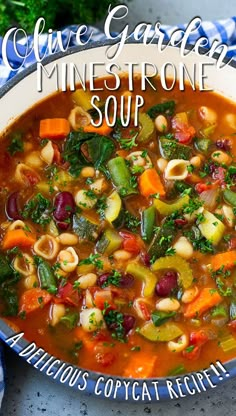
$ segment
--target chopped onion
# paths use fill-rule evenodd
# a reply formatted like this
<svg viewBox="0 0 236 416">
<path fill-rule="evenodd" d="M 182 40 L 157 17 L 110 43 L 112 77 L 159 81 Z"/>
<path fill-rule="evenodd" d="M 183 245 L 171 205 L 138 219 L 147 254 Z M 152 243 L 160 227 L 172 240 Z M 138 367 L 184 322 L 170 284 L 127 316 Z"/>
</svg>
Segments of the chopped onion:
<svg viewBox="0 0 236 416">
<path fill-rule="evenodd" d="M 204 202 L 204 207 L 210 210 L 212 210 L 216 207 L 219 194 L 219 190 L 216 188 L 212 188 L 212 189 L 204 191 L 199 195 L 200 199 L 202 199 Z"/>
</svg>

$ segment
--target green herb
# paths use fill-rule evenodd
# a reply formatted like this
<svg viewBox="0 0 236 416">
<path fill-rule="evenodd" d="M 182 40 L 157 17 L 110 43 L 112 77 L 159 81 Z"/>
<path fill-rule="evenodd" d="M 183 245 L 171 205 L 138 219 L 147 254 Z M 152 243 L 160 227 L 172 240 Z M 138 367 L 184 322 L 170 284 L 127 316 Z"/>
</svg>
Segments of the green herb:
<svg viewBox="0 0 236 416">
<path fill-rule="evenodd" d="M 22 139 L 22 135 L 20 133 L 16 133 L 11 139 L 11 142 L 7 149 L 9 153 L 13 156 L 16 153 L 25 151 L 24 150 L 24 144 Z"/>
<path fill-rule="evenodd" d="M 120 280 L 122 276 L 123 275 L 119 272 L 115 270 L 112 270 L 112 272 L 108 277 L 107 279 L 102 286 L 102 288 L 106 287 L 110 285 L 112 285 L 118 287 L 120 286 Z"/>
<path fill-rule="evenodd" d="M 216 280 L 216 284 L 219 292 L 221 296 L 227 297 L 232 295 L 232 289 L 231 287 L 227 287 L 223 281 L 222 281 L 220 277 L 219 276 Z"/>
<path fill-rule="evenodd" d="M 137 233 L 137 228 L 140 226 L 141 222 L 141 220 L 133 215 L 127 210 L 126 209 L 124 217 L 125 221 L 125 227 L 130 230 L 134 232 L 136 231 Z"/>
<path fill-rule="evenodd" d="M 115 339 L 119 340 L 120 342 L 124 342 L 124 340 L 125 332 L 123 327 L 124 317 L 123 313 L 120 312 L 115 310 L 109 310 L 104 316 L 105 321 L 109 329 L 109 327 L 112 327 L 113 328 L 112 337 Z"/>
<path fill-rule="evenodd" d="M 184 350 L 188 353 L 189 353 L 193 351 L 195 347 L 194 345 L 191 345 L 189 346 Z"/>
<path fill-rule="evenodd" d="M 187 169 L 188 173 L 193 173 L 193 172 L 195 168 L 192 164 L 191 164 L 187 166 Z"/>
<path fill-rule="evenodd" d="M 138 132 L 134 134 L 133 137 L 129 138 L 121 138 L 118 140 L 122 149 L 130 150 L 134 147 L 137 147 L 138 145 L 135 141 L 139 133 Z"/>
<path fill-rule="evenodd" d="M 131 349 L 131 351 L 140 351 L 141 349 L 141 347 L 139 346 L 133 346 Z"/>
<path fill-rule="evenodd" d="M 100 255 L 98 254 L 90 254 L 88 258 L 84 259 L 79 262 L 79 266 L 82 265 L 93 265 L 98 269 L 103 269 L 103 263 L 100 258 Z"/>
<path fill-rule="evenodd" d="M 160 326 L 176 315 L 176 312 L 170 312 L 158 311 L 154 311 L 151 315 L 153 323 L 156 326 Z"/>
<path fill-rule="evenodd" d="M 24 219 L 31 219 L 34 223 L 39 224 L 44 226 L 50 222 L 51 221 L 51 217 L 52 207 L 51 201 L 46 198 L 40 193 L 38 193 L 27 203 L 25 205 L 23 210 L 22 215 Z"/>
<path fill-rule="evenodd" d="M 216 306 L 212 309 L 211 313 L 212 317 L 219 317 L 217 316 L 227 317 L 228 315 L 226 308 L 222 305 L 221 304 Z"/>
<path fill-rule="evenodd" d="M 92 0 L 80 0 L 79 2 L 72 0 L 53 0 L 49 1 L 45 0 L 5 0 L 0 3 L 0 12 L 1 16 L 0 25 L 0 34 L 3 36 L 8 29 L 13 26 L 22 27 L 28 34 L 33 33 L 36 20 L 41 16 L 45 16 L 45 25 L 44 29 L 45 33 L 51 28 L 58 28 L 69 25 L 72 22 L 84 22 L 87 24 L 93 24 L 102 19 L 107 12 L 110 5 L 115 6 L 118 2 L 115 0 L 100 0 L 97 4 Z"/>
<path fill-rule="evenodd" d="M 99 215 L 101 219 L 105 219 L 105 211 L 107 207 L 107 202 L 106 204 L 107 198 L 104 194 L 103 196 L 101 196 L 98 200 L 97 198 L 96 207 L 96 211 Z"/>
<path fill-rule="evenodd" d="M 184 207 L 183 212 L 185 214 L 190 214 L 190 215 L 198 209 L 203 205 L 203 202 L 196 198 L 194 198 L 189 200 L 189 204 Z"/>
<path fill-rule="evenodd" d="M 67 314 L 60 319 L 60 323 L 61 322 L 67 326 L 67 328 L 72 329 L 76 327 L 79 318 L 79 314 L 76 312 L 72 312 Z"/>
</svg>

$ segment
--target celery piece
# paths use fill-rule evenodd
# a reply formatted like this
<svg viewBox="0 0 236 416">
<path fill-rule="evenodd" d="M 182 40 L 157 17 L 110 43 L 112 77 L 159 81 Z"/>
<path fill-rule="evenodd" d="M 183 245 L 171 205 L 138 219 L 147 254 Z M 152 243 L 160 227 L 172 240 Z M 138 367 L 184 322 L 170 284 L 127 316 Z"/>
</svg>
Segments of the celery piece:
<svg viewBox="0 0 236 416">
<path fill-rule="evenodd" d="M 120 248 L 121 245 L 123 240 L 120 236 L 115 230 L 111 229 L 106 229 L 102 235 L 101 239 L 96 243 L 96 249 L 98 253 L 105 254 L 109 256 L 110 255 L 115 251 Z"/>
<path fill-rule="evenodd" d="M 174 323 L 168 322 L 159 327 L 157 327 L 151 322 L 147 322 L 145 325 L 140 328 L 139 333 L 146 338 L 151 341 L 155 341 L 166 342 L 173 340 L 181 336 L 183 333 L 182 329 L 176 324 Z"/>
<path fill-rule="evenodd" d="M 203 222 L 201 222 L 198 226 L 203 236 L 208 240 L 215 246 L 219 243 L 223 236 L 225 229 L 225 225 L 214 215 L 210 212 L 204 209 L 203 214 L 202 212 L 203 218 Z"/>
<path fill-rule="evenodd" d="M 157 281 L 158 279 L 156 275 L 150 271 L 147 267 L 143 266 L 136 262 L 132 262 L 130 263 L 129 263 L 126 269 L 126 273 L 130 273 L 132 275 L 136 278 L 143 281 L 144 282 L 144 286 L 143 293 L 144 297 L 148 297 L 153 295 Z"/>
<path fill-rule="evenodd" d="M 193 275 L 192 270 L 189 265 L 188 262 L 181 257 L 177 255 L 172 256 L 162 257 L 161 257 L 153 263 L 152 267 L 151 267 L 154 272 L 165 269 L 173 269 L 177 271 L 179 275 L 179 282 L 181 286 L 185 289 L 189 288 L 192 284 L 193 280 Z"/>
<path fill-rule="evenodd" d="M 226 202 L 231 205 L 231 206 L 236 207 L 236 193 L 232 191 L 229 189 L 225 189 L 223 193 L 223 197 L 225 201 Z"/>
<path fill-rule="evenodd" d="M 188 196 L 190 195 L 184 195 L 177 200 L 171 203 L 167 203 L 157 199 L 154 200 L 154 205 L 155 207 L 161 215 L 166 216 L 171 214 L 176 211 L 181 210 L 184 206 L 189 204 L 190 197 Z"/>
<path fill-rule="evenodd" d="M 142 143 L 146 143 L 150 140 L 151 136 L 154 131 L 154 124 L 152 120 L 147 113 L 140 113 L 139 118 L 139 122 L 141 125 L 141 129 L 138 135 L 137 140 L 137 141 Z"/>
<path fill-rule="evenodd" d="M 216 124 L 213 124 L 205 128 L 200 130 L 199 132 L 202 136 L 207 138 L 213 134 L 216 128 Z"/>
<path fill-rule="evenodd" d="M 228 352 L 232 350 L 236 349 L 236 339 L 231 335 L 229 335 L 220 340 L 220 345 L 224 352 Z"/>
<path fill-rule="evenodd" d="M 144 210 L 142 213 L 141 230 L 141 235 L 143 239 L 149 243 L 151 240 L 153 236 L 153 234 L 155 223 L 156 211 L 154 206 L 152 205 Z"/>
<path fill-rule="evenodd" d="M 92 95 L 91 93 L 82 89 L 78 89 L 71 95 L 72 99 L 76 104 L 80 106 L 86 111 L 87 111 L 93 108 L 91 103 Z"/>
<path fill-rule="evenodd" d="M 129 196 L 129 195 L 137 193 L 137 191 L 132 184 L 132 178 L 129 170 L 125 162 L 125 159 L 121 157 L 116 157 L 112 159 L 107 163 L 107 164 L 112 180 L 118 191 L 121 196 Z"/>
</svg>

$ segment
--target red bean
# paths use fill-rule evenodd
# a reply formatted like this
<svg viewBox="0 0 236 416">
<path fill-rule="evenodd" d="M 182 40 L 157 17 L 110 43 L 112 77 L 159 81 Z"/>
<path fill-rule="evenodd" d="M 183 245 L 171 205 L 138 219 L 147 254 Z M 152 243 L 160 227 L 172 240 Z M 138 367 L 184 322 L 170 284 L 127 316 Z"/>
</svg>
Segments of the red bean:
<svg viewBox="0 0 236 416">
<path fill-rule="evenodd" d="M 119 287 L 124 288 L 129 288 L 133 286 L 134 282 L 134 278 L 131 274 L 127 273 L 126 274 L 122 274 L 119 282 Z"/>
<path fill-rule="evenodd" d="M 109 273 L 103 273 L 102 275 L 98 276 L 97 283 L 98 286 L 101 287 L 105 287 L 107 284 L 108 278 L 112 275 Z"/>
<path fill-rule="evenodd" d="M 161 297 L 163 297 L 171 295 L 172 291 L 176 289 L 178 285 L 177 278 L 177 273 L 174 271 L 169 271 L 165 273 L 165 274 L 159 281 L 156 286 L 156 288 L 155 290 L 157 295 Z"/>
<path fill-rule="evenodd" d="M 123 316 L 123 324 L 122 324 L 126 335 L 134 326 L 135 324 L 135 317 L 133 315 L 125 314 Z"/>
<path fill-rule="evenodd" d="M 54 217 L 57 221 L 58 226 L 62 229 L 64 229 L 68 228 L 69 224 L 68 220 L 72 217 L 71 216 L 75 211 L 75 204 L 73 196 L 70 192 L 63 191 L 65 192 L 60 192 L 56 197 L 54 203 L 55 208 L 54 213 L 53 212 Z"/>
<path fill-rule="evenodd" d="M 10 195 L 9 196 L 6 203 L 6 213 L 9 219 L 12 220 L 22 220 L 22 217 L 19 212 L 18 203 L 19 192 L 15 192 Z"/>
<path fill-rule="evenodd" d="M 226 151 L 230 151 L 230 150 L 232 146 L 231 140 L 227 139 L 218 139 L 215 143 L 216 147 L 219 149 Z"/>
<path fill-rule="evenodd" d="M 140 257 L 142 261 L 145 266 L 150 267 L 151 263 L 151 257 L 147 252 L 143 251 L 140 253 Z"/>
</svg>

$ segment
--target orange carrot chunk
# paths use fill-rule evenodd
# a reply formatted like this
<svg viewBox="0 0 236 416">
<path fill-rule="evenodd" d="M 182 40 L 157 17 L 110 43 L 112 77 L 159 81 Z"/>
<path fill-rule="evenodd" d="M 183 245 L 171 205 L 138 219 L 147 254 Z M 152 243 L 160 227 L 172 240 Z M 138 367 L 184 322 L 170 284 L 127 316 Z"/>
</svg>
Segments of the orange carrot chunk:
<svg viewBox="0 0 236 416">
<path fill-rule="evenodd" d="M 203 288 L 197 298 L 193 301 L 187 305 L 186 309 L 185 310 L 184 315 L 186 318 L 190 318 L 197 317 L 203 314 L 207 310 L 221 302 L 223 299 L 215 288 L 211 288 L 207 287 L 208 288 Z"/>
<path fill-rule="evenodd" d="M 61 118 L 54 118 L 52 119 L 44 119 L 40 121 L 39 134 L 40 138 L 45 139 L 43 138 L 54 139 L 62 139 L 66 137 L 69 133 L 70 131 L 70 125 L 67 119 Z"/>
<path fill-rule="evenodd" d="M 112 130 L 113 129 L 109 126 L 107 124 L 105 119 L 103 119 L 101 126 L 96 127 L 91 124 L 88 125 L 83 127 L 84 132 L 91 133 L 95 133 L 97 134 L 106 136 L 110 134 Z"/>
<path fill-rule="evenodd" d="M 19 313 L 23 312 L 28 313 L 32 312 L 43 307 L 51 301 L 52 297 L 47 291 L 39 288 L 33 288 L 24 292 L 20 298 L 19 305 Z"/>
<path fill-rule="evenodd" d="M 165 190 L 157 171 L 153 168 L 145 170 L 140 176 L 139 181 L 139 188 L 140 192 L 143 196 L 148 197 L 155 194 L 159 194 L 160 196 L 164 196 L 165 194 Z"/>
<path fill-rule="evenodd" d="M 236 250 L 226 252 L 217 254 L 211 257 L 211 267 L 213 270 L 214 271 L 218 270 L 222 267 L 224 266 L 224 269 L 229 269 L 235 266 L 236 264 Z"/>
<path fill-rule="evenodd" d="M 123 376 L 129 378 L 149 378 L 154 375 L 153 374 L 156 363 L 157 358 L 155 355 L 151 356 L 148 353 L 140 351 L 138 352 L 134 352 L 125 368 L 125 370 Z"/>
<path fill-rule="evenodd" d="M 6 250 L 12 248 L 16 246 L 25 248 L 30 247 L 35 243 L 36 239 L 35 235 L 22 229 L 17 229 L 13 230 L 8 230 L 5 235 L 2 242 L 2 248 Z"/>
</svg>

